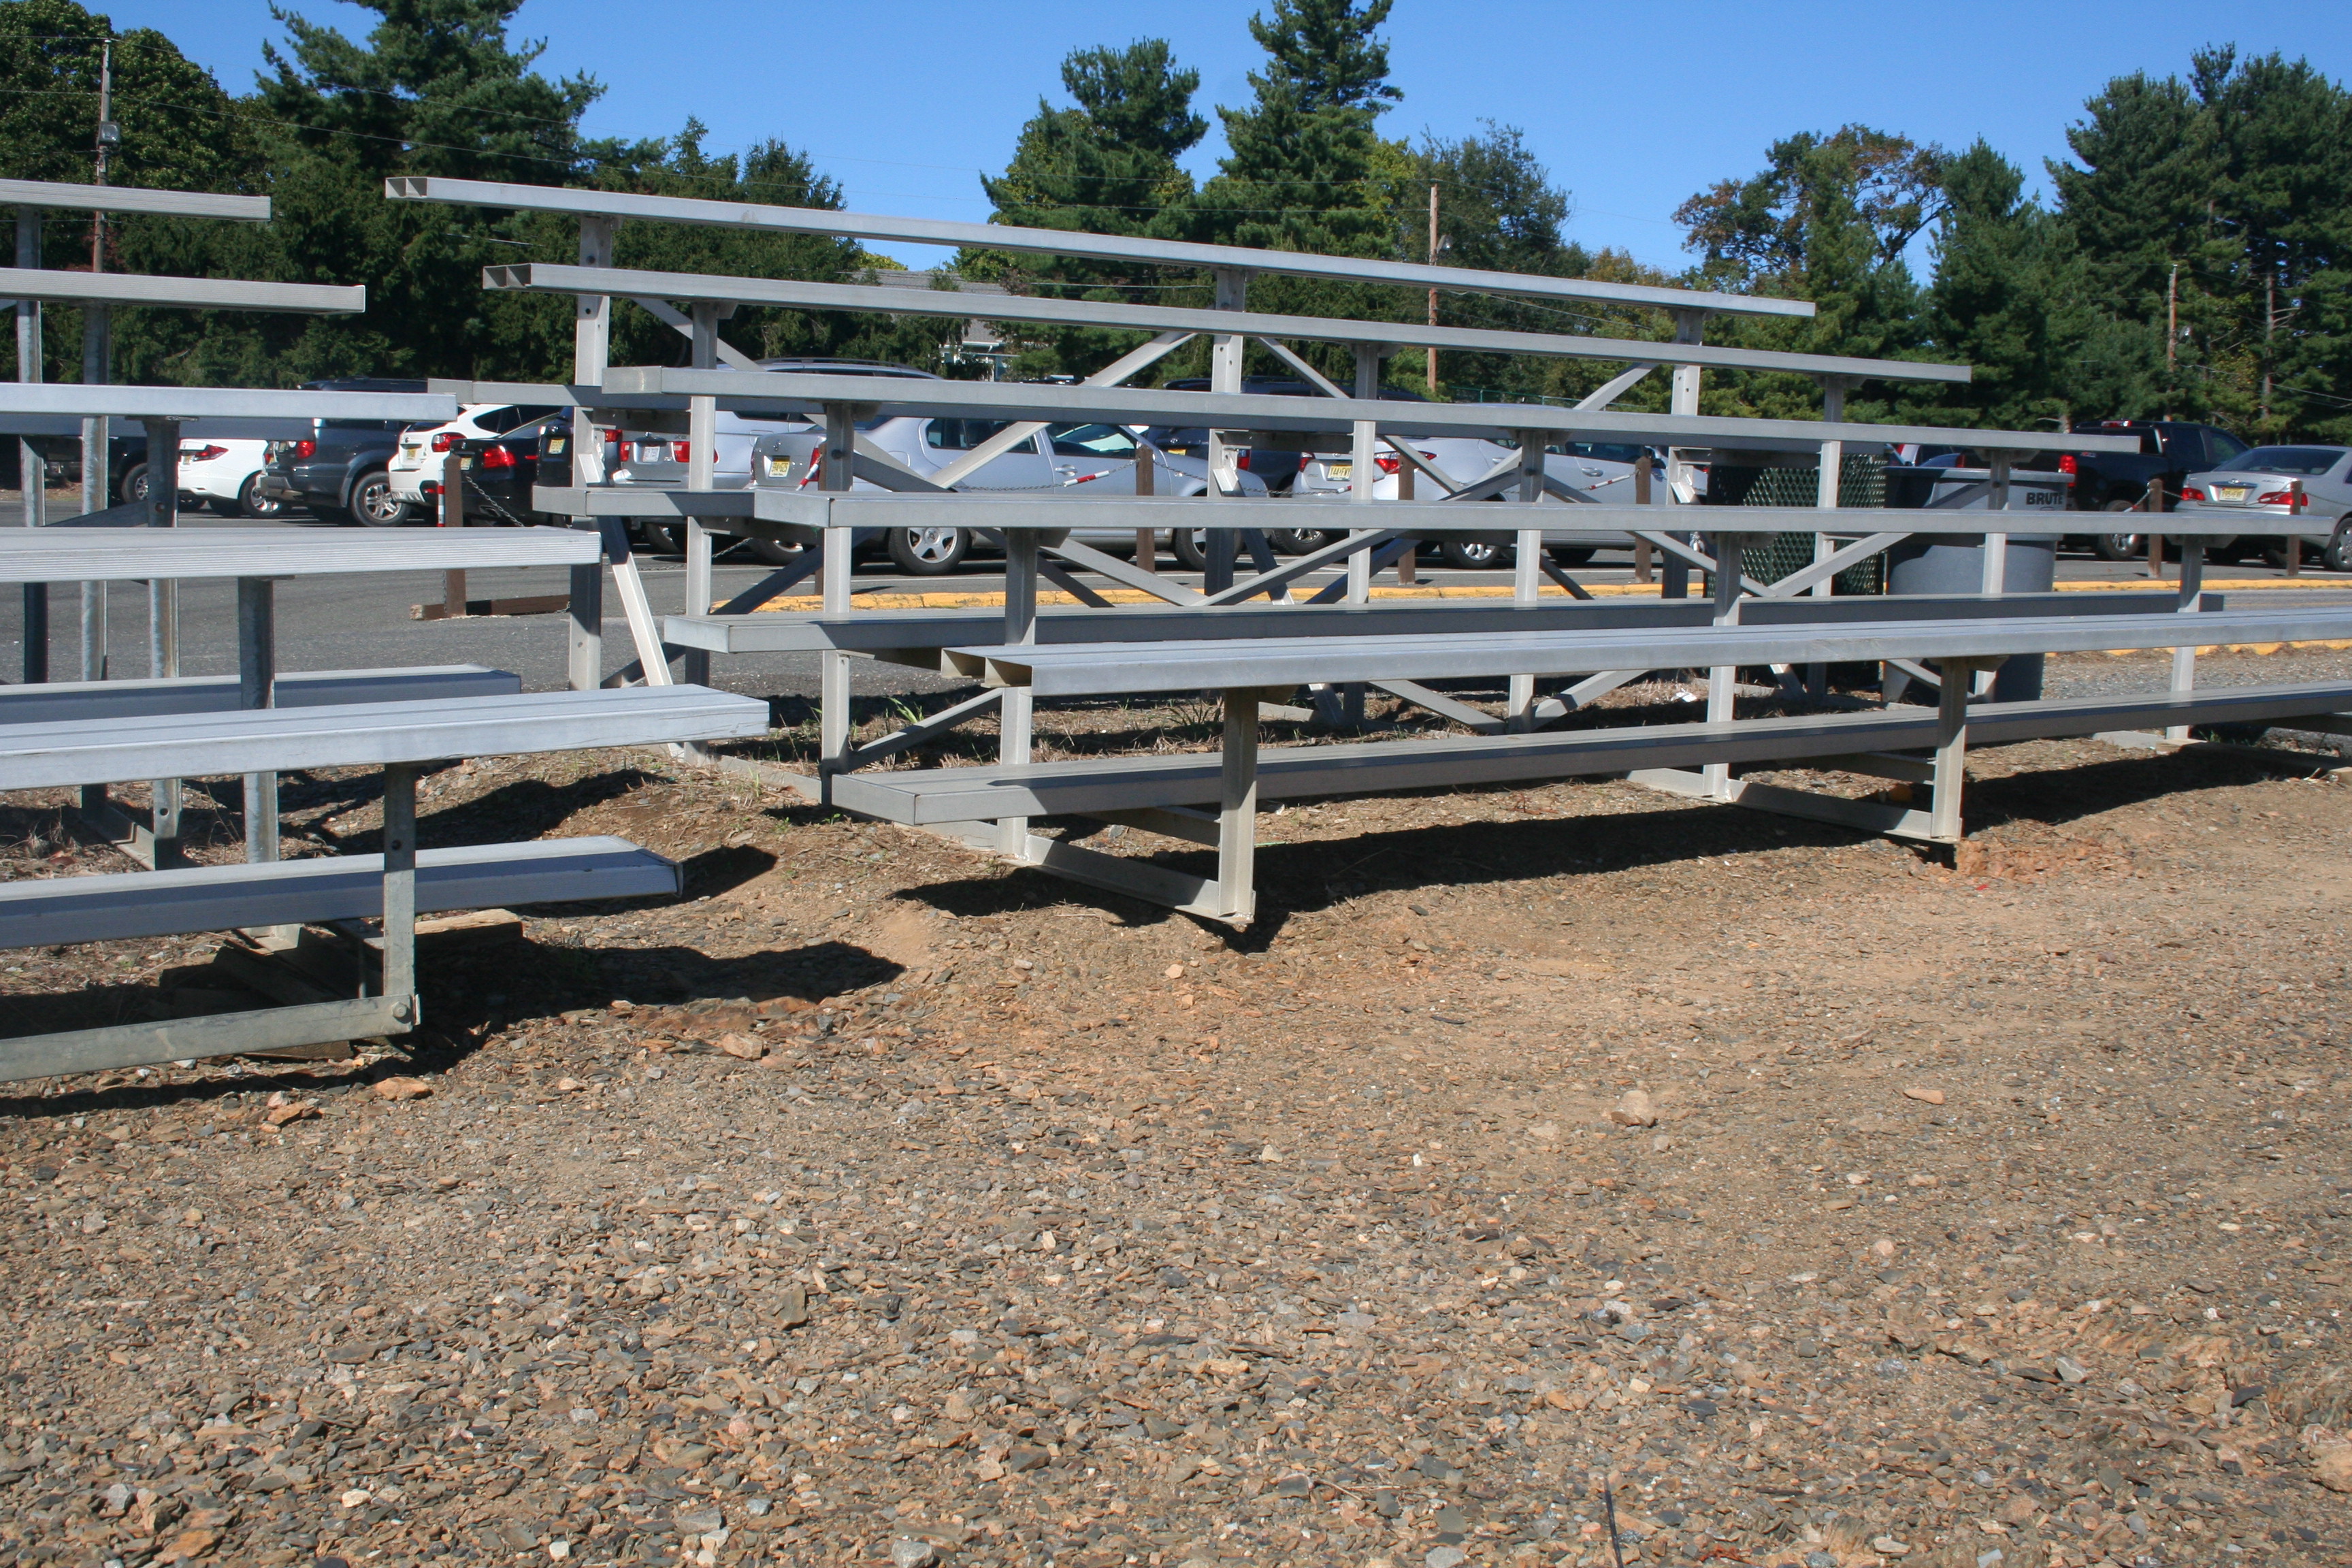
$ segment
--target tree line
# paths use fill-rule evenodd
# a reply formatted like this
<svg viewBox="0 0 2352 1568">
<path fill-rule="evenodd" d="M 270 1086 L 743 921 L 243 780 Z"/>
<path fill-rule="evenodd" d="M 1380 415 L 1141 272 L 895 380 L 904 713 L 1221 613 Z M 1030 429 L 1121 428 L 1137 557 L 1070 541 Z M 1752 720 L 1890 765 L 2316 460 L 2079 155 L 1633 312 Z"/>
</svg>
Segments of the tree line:
<svg viewBox="0 0 2352 1568">
<path fill-rule="evenodd" d="M 983 188 L 997 222 L 1811 299 L 1815 318 L 1719 318 L 1709 341 L 1817 353 L 1971 363 L 1968 387 L 1864 384 L 1848 395 L 1852 416 L 2028 428 L 2120 415 L 2205 418 L 2257 440 L 2352 437 L 2352 95 L 2305 61 L 2200 50 L 2183 75 L 2117 77 L 2084 106 L 2045 203 L 2025 195 L 2025 173 L 1982 140 L 1957 152 L 1861 124 L 1792 135 L 1766 148 L 1761 168 L 1693 195 L 1676 212 L 1693 263 L 1675 273 L 1568 237 L 1573 199 L 1517 127 L 1487 121 L 1455 135 L 1382 133 L 1402 98 L 1381 32 L 1393 0 L 1273 0 L 1248 26 L 1264 56 L 1240 106 L 1215 106 L 1227 152 L 1201 181 L 1181 162 L 1207 135 L 1198 77 L 1162 38 L 1074 50 L 1060 69 L 1066 102 L 1043 99 Z M 250 90 L 233 94 L 152 29 L 121 31 L 72 0 L 0 0 L 0 174 L 90 180 L 100 58 L 111 54 L 115 184 L 271 195 L 278 218 L 265 226 L 50 215 L 43 231 L 47 264 L 147 272 L 367 284 L 366 316 L 320 319 L 148 310 L 118 313 L 119 380 L 268 385 L 347 374 L 561 378 L 571 365 L 570 302 L 480 289 L 483 265 L 574 257 L 575 226 L 565 219 L 383 200 L 386 175 L 434 174 L 837 208 L 839 187 L 782 140 L 713 154 L 698 122 L 664 140 L 590 138 L 581 126 L 602 85 L 537 69 L 543 47 L 509 35 L 521 0 L 364 0 L 378 20 L 362 40 L 286 12 Z M 852 241 L 645 224 L 620 229 L 618 266 L 847 281 L 893 265 Z M 951 323 L 764 309 L 741 310 L 727 330 L 750 353 L 881 358 L 971 376 Z M 1194 271 L 972 249 L 943 275 L 1059 297 L 1208 304 L 1210 281 Z M 1445 324 L 1658 340 L 1672 329 L 1654 310 L 1444 290 L 1437 307 Z M 1614 373 L 1600 362 L 1444 353 L 1434 371 L 1440 396 L 1580 398 Z M 1423 321 L 1423 290 L 1267 277 L 1253 282 L 1254 310 Z M 1013 376 L 1084 375 L 1140 341 L 1109 330 L 1021 328 L 1009 343 Z M 1706 411 L 1801 417 L 1820 408 L 1820 389 L 1804 377 L 1719 372 L 1706 378 Z M 642 311 L 615 318 L 618 363 L 680 363 L 685 341 Z M 74 311 L 53 309 L 47 374 L 76 380 L 80 346 Z M 1204 345 L 1156 365 L 1151 381 L 1202 373 Z M 1423 384 L 1432 372 L 1418 351 L 1400 353 L 1389 379 Z M 1617 406 L 1663 408 L 1664 377 L 1651 376 Z M 1344 351 L 1302 350 L 1335 378 L 1350 374 Z"/>
</svg>

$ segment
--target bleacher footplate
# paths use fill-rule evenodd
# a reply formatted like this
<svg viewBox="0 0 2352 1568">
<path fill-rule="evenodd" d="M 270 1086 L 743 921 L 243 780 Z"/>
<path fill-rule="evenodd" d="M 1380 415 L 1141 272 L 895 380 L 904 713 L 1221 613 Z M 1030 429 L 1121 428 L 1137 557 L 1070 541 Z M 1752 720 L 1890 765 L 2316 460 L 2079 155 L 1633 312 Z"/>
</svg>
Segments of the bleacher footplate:
<svg viewBox="0 0 2352 1568">
<path fill-rule="evenodd" d="M 383 912 L 383 857 L 364 855 L 51 879 L 0 884 L 0 947 L 14 948 L 375 917 Z M 683 882 L 676 863 L 619 837 L 599 837 L 424 850 L 416 856 L 416 910 L 420 913 L 677 894 Z"/>
</svg>

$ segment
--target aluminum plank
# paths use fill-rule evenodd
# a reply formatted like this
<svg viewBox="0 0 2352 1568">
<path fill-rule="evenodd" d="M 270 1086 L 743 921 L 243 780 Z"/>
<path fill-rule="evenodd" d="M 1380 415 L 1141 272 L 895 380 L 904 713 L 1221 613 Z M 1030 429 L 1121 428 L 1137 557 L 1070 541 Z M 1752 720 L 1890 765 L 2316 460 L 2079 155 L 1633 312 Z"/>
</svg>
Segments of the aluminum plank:
<svg viewBox="0 0 2352 1568">
<path fill-rule="evenodd" d="M 1376 422 L 1390 431 L 1505 437 L 1520 429 L 1676 445 L 1816 451 L 1823 441 L 1884 445 L 1915 443 L 2020 451 L 2137 452 L 2138 437 L 2063 433 L 1565 409 L 1543 405 L 1405 403 L 1393 401 L 1036 384 L 947 381 L 620 365 L 606 371 L 602 385 L 607 397 L 685 395 L 751 397 L 814 413 L 828 402 L 955 417 L 1106 420 L 1272 431 L 1340 431 L 1360 421 Z"/>
<path fill-rule="evenodd" d="M 1598 671 L 2071 652 L 2352 637 L 2352 608 L 2312 607 L 2263 611 L 1979 621 L 1954 619 L 1882 623 L 1861 627 L 1714 626 L 1690 628 L 1478 634 L 1447 638 L 1265 639 L 1243 647 L 1206 640 L 1032 647 L 997 645 L 947 649 L 955 668 L 995 684 L 1024 685 L 1049 696 L 1286 686 L 1318 681 L 1445 679 L 1504 674 L 1558 676 Z"/>
<path fill-rule="evenodd" d="M 398 702 L 13 726 L 0 752 L 0 790 L 347 766 L 761 736 L 768 731 L 768 704 L 692 684 L 594 691 L 530 693 L 455 701 Z"/>
<path fill-rule="evenodd" d="M 34 384 L 0 382 L 0 423 L 12 415 L 196 419 L 205 418 L 400 420 L 414 423 L 441 423 L 456 418 L 457 399 L 442 393 L 392 393 L 187 387 L 105 384 Z"/>
<path fill-rule="evenodd" d="M 387 197 L 508 209 L 635 218 L 662 222 L 1058 255 L 1546 298 L 1595 300 L 1725 314 L 1811 318 L 1816 308 L 1809 301 L 1659 287 L 1068 231 L 660 195 L 427 176 L 393 176 L 384 183 Z"/>
<path fill-rule="evenodd" d="M 1256 763 L 1260 800 L 1476 785 L 1709 763 L 1794 763 L 1869 750 L 1913 750 L 1934 745 L 1936 710 L 1906 708 L 1826 715 L 1582 731 L 1263 749 Z M 1213 805 L 1219 796 L 1221 766 L 1213 752 L 1033 764 L 837 774 L 831 782 L 835 805 L 910 826 L 1126 809 L 1145 805 Z M 2087 735 L 2118 726 L 2275 721 L 2352 710 L 2352 682 L 2332 682 L 1971 706 L 1969 728 L 1970 744 Z"/>
<path fill-rule="evenodd" d="M 42 683 L 0 688 L 0 726 L 238 710 L 240 678 L 229 675 L 138 680 Z M 274 682 L 272 707 L 285 709 L 408 700 L 448 700 L 517 694 L 522 689 L 520 676 L 475 664 L 382 669 L 281 673 Z"/>
<path fill-rule="evenodd" d="M 0 884 L 0 949 L 378 917 L 383 911 L 383 856 L 357 855 L 50 879 Z M 421 914 L 509 906 L 678 894 L 682 877 L 676 863 L 619 837 L 594 837 L 420 850 L 416 858 L 416 910 Z"/>
<path fill-rule="evenodd" d="M 0 180 L 0 206 L 58 208 L 264 222 L 271 219 L 270 197 L 214 193 L 166 191 L 136 187 L 14 179 Z"/>
<path fill-rule="evenodd" d="M 593 531 L 552 527 L 447 530 L 234 529 L 78 528 L 67 520 L 44 529 L 0 529 L 0 583 L 305 576 L 384 572 L 592 564 L 601 560 L 602 539 Z"/>
<path fill-rule="evenodd" d="M 1299 316 L 1005 294 L 977 297 L 961 291 L 648 271 L 539 262 L 485 268 L 483 284 L 488 289 L 652 298 L 836 310 L 1108 327 L 1151 332 L 1235 333 L 1276 339 L 1580 358 L 1965 384 L 1972 378 L 1969 366 L 1743 349 L 1726 346 Z"/>
<path fill-rule="evenodd" d="M 319 314 L 363 312 L 367 309 L 365 287 L 12 268 L 0 274 L 0 296 L 51 302 L 99 303 L 120 307 L 156 307 Z"/>
</svg>

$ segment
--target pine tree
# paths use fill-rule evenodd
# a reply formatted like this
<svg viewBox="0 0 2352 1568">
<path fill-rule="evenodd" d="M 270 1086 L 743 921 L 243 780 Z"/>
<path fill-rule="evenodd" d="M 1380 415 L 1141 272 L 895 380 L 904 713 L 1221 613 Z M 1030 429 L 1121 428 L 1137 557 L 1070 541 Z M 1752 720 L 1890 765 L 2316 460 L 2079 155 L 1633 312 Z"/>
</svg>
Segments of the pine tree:
<svg viewBox="0 0 2352 1568">
<path fill-rule="evenodd" d="M 1388 47 L 1375 36 L 1393 0 L 1275 0 L 1271 16 L 1253 16 L 1250 32 L 1269 57 L 1265 69 L 1248 74 L 1255 98 L 1249 109 L 1219 109 L 1230 152 L 1194 205 L 1202 234 L 1240 245 L 1339 255 L 1380 256 L 1392 245 L 1391 195 L 1403 162 L 1401 150 L 1377 137 L 1374 121 L 1403 94 L 1387 82 Z"/>
</svg>

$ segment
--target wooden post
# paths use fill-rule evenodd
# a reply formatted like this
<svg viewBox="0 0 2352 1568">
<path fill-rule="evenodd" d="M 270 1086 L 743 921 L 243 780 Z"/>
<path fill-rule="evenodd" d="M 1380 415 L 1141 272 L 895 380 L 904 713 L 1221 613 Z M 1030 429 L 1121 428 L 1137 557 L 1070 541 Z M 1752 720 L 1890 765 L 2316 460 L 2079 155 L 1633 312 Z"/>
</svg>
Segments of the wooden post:
<svg viewBox="0 0 2352 1568">
<path fill-rule="evenodd" d="M 465 525 L 463 459 L 455 444 L 445 456 L 439 512 L 439 527 L 462 529 Z M 444 617 L 449 619 L 463 618 L 467 613 L 467 575 L 462 568 L 444 572 Z"/>
<path fill-rule="evenodd" d="M 1156 451 L 1148 445 L 1138 442 L 1135 461 L 1135 494 L 1139 498 L 1156 495 Z M 1137 564 L 1144 570 L 1156 573 L 1158 566 L 1158 552 L 1155 530 L 1139 527 L 1135 532 Z"/>
<path fill-rule="evenodd" d="M 2301 566 L 2301 536 L 2291 531 L 2286 540 L 2286 574 L 2290 577 L 2299 577 Z M 2290 484 L 2290 525 L 2304 513 L 2305 494 L 2304 479 L 2294 478 Z"/>
<path fill-rule="evenodd" d="M 1646 507 L 1652 502 L 1653 458 L 1645 449 L 1638 457 L 1633 469 L 1634 502 L 1637 507 Z M 1642 584 L 1654 582 L 1654 548 L 1648 539 L 1637 537 L 1633 545 L 1634 581 Z"/>
<path fill-rule="evenodd" d="M 1416 573 L 1418 541 L 1409 538 L 1402 542 L 1403 547 L 1395 563 L 1400 585 L 1412 585 L 1417 581 Z M 1401 459 L 1398 474 L 1397 500 L 1410 501 L 1415 499 L 1417 471 L 1412 462 Z"/>
</svg>

